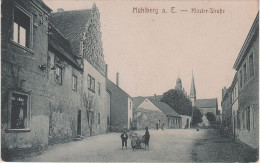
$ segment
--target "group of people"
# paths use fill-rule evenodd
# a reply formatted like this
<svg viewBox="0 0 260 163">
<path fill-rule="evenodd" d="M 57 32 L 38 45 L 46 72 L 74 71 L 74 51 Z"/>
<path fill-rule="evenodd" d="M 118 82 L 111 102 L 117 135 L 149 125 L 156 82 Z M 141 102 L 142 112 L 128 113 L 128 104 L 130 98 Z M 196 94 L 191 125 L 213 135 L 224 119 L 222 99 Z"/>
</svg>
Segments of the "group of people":
<svg viewBox="0 0 260 163">
<path fill-rule="evenodd" d="M 144 136 L 143 135 L 144 139 L 145 149 L 145 151 L 147 147 L 149 150 L 149 145 L 150 135 L 148 129 L 148 127 L 146 127 L 145 130 L 146 130 Z M 127 146 L 128 134 L 127 135 L 126 130 L 123 130 L 123 132 L 120 137 L 121 137 L 122 143 L 122 151 L 124 146 L 125 146 L 127 150 Z"/>
</svg>

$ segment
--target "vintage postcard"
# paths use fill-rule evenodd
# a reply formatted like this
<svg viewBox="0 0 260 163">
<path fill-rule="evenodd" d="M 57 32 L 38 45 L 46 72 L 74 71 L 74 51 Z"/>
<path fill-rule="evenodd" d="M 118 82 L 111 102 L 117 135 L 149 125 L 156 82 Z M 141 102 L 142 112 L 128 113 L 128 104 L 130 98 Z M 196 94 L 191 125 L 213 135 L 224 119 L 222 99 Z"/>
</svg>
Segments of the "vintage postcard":
<svg viewBox="0 0 260 163">
<path fill-rule="evenodd" d="M 21 162 L 256 162 L 259 158 L 259 0 L 253 0 L 135 0 L 96 0 L 1 0 L 1 157 L 2 161 Z"/>
</svg>

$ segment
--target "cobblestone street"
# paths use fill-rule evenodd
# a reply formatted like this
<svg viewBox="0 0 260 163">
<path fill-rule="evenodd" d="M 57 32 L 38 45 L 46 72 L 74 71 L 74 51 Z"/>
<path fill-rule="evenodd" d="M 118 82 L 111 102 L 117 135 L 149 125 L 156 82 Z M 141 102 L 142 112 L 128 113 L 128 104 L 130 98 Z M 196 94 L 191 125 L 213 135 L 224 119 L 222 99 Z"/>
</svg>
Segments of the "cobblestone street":
<svg viewBox="0 0 260 163">
<path fill-rule="evenodd" d="M 146 151 L 139 149 L 133 152 L 130 146 L 130 141 L 128 138 L 128 149 L 121 150 L 121 142 L 119 133 L 113 133 L 85 138 L 81 141 L 67 143 L 50 146 L 48 150 L 44 152 L 40 155 L 19 160 L 14 161 L 24 161 L 28 162 L 43 161 L 62 161 L 69 162 L 73 161 L 78 162 L 104 161 L 109 162 L 173 162 L 210 161 L 253 161 L 250 152 L 250 150 L 226 138 L 221 137 L 220 135 L 213 130 L 201 130 L 198 132 L 193 129 L 181 130 L 180 128 L 175 130 L 164 130 L 166 131 L 158 130 L 159 131 L 151 130 L 150 133 L 151 137 L 150 142 L 150 150 Z M 144 134 L 144 131 L 137 131 L 141 134 Z"/>
</svg>

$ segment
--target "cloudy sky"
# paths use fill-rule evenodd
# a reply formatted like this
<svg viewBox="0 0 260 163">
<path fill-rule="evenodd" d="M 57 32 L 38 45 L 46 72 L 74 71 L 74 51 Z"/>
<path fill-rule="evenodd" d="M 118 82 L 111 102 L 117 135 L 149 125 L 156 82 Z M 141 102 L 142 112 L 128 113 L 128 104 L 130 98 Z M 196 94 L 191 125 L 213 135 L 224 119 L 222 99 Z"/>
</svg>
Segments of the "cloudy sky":
<svg viewBox="0 0 260 163">
<path fill-rule="evenodd" d="M 258 0 L 225 0 L 165 1 L 125 1 L 99 0 L 95 2 L 100 12 L 101 20 L 101 28 L 105 60 L 108 65 L 109 70 L 108 77 L 115 82 L 116 76 L 116 72 L 120 72 L 120 87 L 132 96 L 146 96 L 156 94 L 161 94 L 175 87 L 177 76 L 181 78 L 185 90 L 189 93 L 191 84 L 192 70 L 194 74 L 197 98 L 212 98 L 217 97 L 220 105 L 221 97 L 221 89 L 225 86 L 229 87 L 236 71 L 232 68 L 258 11 Z M 43 0 L 55 13 L 59 7 L 66 10 L 88 9 L 92 7 L 94 1 L 72 0 Z M 192 13 L 192 9 L 205 10 L 211 8 L 224 10 L 223 14 L 205 13 Z M 141 8 L 158 9 L 159 13 L 133 13 L 134 7 Z M 175 7 L 174 10 L 177 13 L 171 13 L 171 7 Z M 168 13 L 162 13 L 163 8 Z"/>
</svg>

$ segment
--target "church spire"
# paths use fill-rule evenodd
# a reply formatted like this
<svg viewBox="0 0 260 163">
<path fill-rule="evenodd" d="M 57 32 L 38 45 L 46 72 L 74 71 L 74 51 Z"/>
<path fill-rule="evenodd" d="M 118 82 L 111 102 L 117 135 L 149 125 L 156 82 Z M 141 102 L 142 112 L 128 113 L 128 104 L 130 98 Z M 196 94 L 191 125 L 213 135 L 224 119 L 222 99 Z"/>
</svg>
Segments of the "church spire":
<svg viewBox="0 0 260 163">
<path fill-rule="evenodd" d="M 196 94 L 195 84 L 194 80 L 193 71 L 192 72 L 192 78 L 190 92 L 190 98 L 192 102 L 192 106 L 195 106 Z"/>
<path fill-rule="evenodd" d="M 196 99 L 196 92 L 194 79 L 193 72 L 192 70 L 192 78 L 190 92 L 190 97 L 195 97 Z"/>
</svg>

